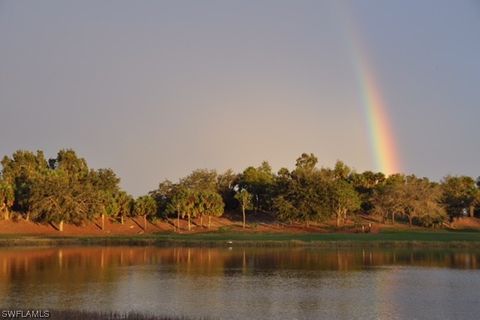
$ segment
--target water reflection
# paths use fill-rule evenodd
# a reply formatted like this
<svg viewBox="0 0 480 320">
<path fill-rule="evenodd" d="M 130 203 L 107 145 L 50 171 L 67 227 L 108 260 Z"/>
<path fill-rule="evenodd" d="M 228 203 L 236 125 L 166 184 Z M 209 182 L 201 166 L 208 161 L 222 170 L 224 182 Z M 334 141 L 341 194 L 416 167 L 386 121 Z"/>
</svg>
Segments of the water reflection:
<svg viewBox="0 0 480 320">
<path fill-rule="evenodd" d="M 372 267 L 396 265 L 469 269 L 479 269 L 480 251 L 464 250 L 416 249 L 331 249 L 309 248 L 221 248 L 158 247 L 61 247 L 57 248 L 26 248 L 0 249 L 0 280 L 18 280 L 40 276 L 57 279 L 72 273 L 76 275 L 72 281 L 83 282 L 83 277 L 95 275 L 98 281 L 106 281 L 113 276 L 112 271 L 118 266 L 153 265 L 172 266 L 176 272 L 190 274 L 212 275 L 242 273 L 269 269 L 322 270 L 349 271 L 367 269 Z M 69 270 L 64 274 L 62 270 Z"/>
<path fill-rule="evenodd" d="M 478 302 L 467 303 L 480 285 L 479 264 L 480 250 L 349 249 L 289 248 L 216 248 L 160 247 L 60 247 L 56 248 L 24 248 L 0 249 L 0 307 L 27 307 L 126 311 L 135 310 L 157 313 L 239 319 L 249 318 L 292 319 L 309 319 L 321 316 L 329 318 L 378 318 L 415 317 L 426 308 L 431 308 L 431 319 L 440 312 L 462 319 L 478 311 Z"/>
</svg>

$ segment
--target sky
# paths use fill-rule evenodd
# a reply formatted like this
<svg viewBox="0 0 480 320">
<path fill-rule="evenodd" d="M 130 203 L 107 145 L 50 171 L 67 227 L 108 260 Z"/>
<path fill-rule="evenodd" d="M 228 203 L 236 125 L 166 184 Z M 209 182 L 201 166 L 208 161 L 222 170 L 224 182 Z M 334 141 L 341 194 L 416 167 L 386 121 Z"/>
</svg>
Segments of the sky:
<svg viewBox="0 0 480 320">
<path fill-rule="evenodd" d="M 478 129 L 480 112 L 480 0 L 402 0 L 310 1 L 259 0 L 225 1 L 221 0 L 135 1 L 0 1 L 0 155 L 10 155 L 17 149 L 44 150 L 47 157 L 54 157 L 59 149 L 72 148 L 94 168 L 112 168 L 121 178 L 121 184 L 130 194 L 139 195 L 154 189 L 162 179 L 176 180 L 197 168 L 240 171 L 251 165 L 257 166 L 267 159 L 275 170 L 284 167 L 293 168 L 296 158 L 303 152 L 313 153 L 319 158 L 319 166 L 333 166 L 336 160 L 342 160 L 358 171 L 379 170 L 371 139 L 359 65 L 374 78 L 374 89 L 381 95 L 399 171 L 438 180 L 448 174 L 480 175 L 480 135 Z"/>
</svg>

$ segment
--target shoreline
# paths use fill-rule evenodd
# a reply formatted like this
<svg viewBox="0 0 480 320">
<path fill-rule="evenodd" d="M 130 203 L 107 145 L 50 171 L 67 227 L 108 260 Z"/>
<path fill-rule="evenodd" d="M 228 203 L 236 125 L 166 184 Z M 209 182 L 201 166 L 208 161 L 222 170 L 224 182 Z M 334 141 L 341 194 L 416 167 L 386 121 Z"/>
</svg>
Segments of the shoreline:
<svg viewBox="0 0 480 320">
<path fill-rule="evenodd" d="M 0 248 L 15 247 L 44 247 L 67 246 L 171 246 L 198 247 L 300 247 L 359 248 L 363 247 L 396 248 L 480 248 L 480 233 L 474 232 L 388 232 L 372 234 L 324 233 L 293 234 L 287 233 L 220 233 L 216 232 L 191 234 L 177 234 L 165 233 L 130 236 L 56 236 L 34 235 L 10 235 L 0 234 Z"/>
</svg>

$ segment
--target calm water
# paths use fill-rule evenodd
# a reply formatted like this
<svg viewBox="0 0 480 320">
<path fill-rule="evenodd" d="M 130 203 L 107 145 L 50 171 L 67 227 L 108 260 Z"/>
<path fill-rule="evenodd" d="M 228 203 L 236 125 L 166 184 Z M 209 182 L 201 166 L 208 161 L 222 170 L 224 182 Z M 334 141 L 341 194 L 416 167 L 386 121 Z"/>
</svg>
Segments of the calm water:
<svg viewBox="0 0 480 320">
<path fill-rule="evenodd" d="M 214 319 L 478 319 L 480 315 L 480 250 L 412 250 L 288 248 L 194 248 L 172 247 L 168 248 L 150 247 L 65 247 L 61 248 L 44 248 L 0 249 L 0 308 L 34 308 L 128 311 L 132 310 L 167 315 L 203 316 Z"/>
</svg>

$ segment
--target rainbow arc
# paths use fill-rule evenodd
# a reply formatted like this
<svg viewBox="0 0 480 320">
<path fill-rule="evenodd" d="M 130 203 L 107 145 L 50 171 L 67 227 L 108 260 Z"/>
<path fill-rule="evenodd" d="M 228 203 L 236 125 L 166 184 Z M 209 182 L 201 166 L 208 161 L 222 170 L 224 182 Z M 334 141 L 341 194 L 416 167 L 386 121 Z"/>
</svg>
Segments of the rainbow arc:
<svg viewBox="0 0 480 320">
<path fill-rule="evenodd" d="M 354 26 L 353 15 L 348 13 L 347 8 L 340 8 L 343 17 L 345 21 L 346 28 L 347 40 L 351 54 L 361 98 L 364 113 L 367 126 L 371 150 L 375 163 L 375 169 L 388 175 L 400 172 L 401 168 L 396 142 L 394 136 L 394 132 L 388 116 L 388 110 L 381 93 L 381 87 L 375 76 L 373 64 L 368 59 L 369 55 L 363 44 L 362 37 L 358 34 L 359 26 Z"/>
</svg>

